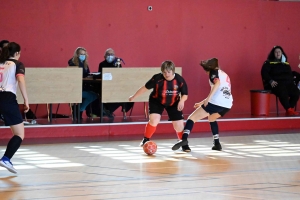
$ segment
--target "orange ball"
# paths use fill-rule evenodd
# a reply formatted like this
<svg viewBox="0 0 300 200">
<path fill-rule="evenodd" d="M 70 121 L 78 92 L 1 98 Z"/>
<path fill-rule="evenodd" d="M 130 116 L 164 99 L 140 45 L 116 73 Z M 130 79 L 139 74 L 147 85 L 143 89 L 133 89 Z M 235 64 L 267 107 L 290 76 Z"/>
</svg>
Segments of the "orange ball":
<svg viewBox="0 0 300 200">
<path fill-rule="evenodd" d="M 150 141 L 146 142 L 143 146 L 143 149 L 146 154 L 148 155 L 152 155 L 157 151 L 157 147 L 156 143 L 152 141 Z"/>
</svg>

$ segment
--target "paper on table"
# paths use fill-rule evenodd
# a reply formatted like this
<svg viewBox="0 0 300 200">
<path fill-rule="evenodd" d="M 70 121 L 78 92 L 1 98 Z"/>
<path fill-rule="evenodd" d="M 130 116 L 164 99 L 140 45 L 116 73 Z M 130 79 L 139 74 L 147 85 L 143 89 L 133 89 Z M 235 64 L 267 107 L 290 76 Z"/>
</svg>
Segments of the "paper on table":
<svg viewBox="0 0 300 200">
<path fill-rule="evenodd" d="M 103 80 L 112 80 L 112 74 L 110 73 L 104 73 L 103 76 Z"/>
</svg>

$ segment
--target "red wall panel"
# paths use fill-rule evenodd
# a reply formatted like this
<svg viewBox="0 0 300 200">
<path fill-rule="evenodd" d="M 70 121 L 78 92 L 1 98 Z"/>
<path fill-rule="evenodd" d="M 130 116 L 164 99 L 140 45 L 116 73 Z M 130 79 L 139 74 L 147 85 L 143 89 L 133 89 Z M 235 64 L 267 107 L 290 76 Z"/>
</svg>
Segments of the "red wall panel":
<svg viewBox="0 0 300 200">
<path fill-rule="evenodd" d="M 173 60 L 177 66 L 183 67 L 183 74 L 189 86 L 189 98 L 186 104 L 185 113 L 192 112 L 194 103 L 205 98 L 209 91 L 208 78 L 198 64 L 201 59 L 218 57 L 222 69 L 230 75 L 232 83 L 232 92 L 234 96 L 234 105 L 231 112 L 236 113 L 250 113 L 250 89 L 258 89 L 262 88 L 260 69 L 270 50 L 275 45 L 281 45 L 287 54 L 293 70 L 297 70 L 300 42 L 299 38 L 300 28 L 297 22 L 300 18 L 300 2 L 282 2 L 254 0 L 184 0 L 144 0 L 117 0 L 113 1 L 91 0 L 82 1 L 68 0 L 61 1 L 57 0 L 46 1 L 26 0 L 10 0 L 1 5 L 0 19 L 1 31 L 0 39 L 6 39 L 20 43 L 22 47 L 21 61 L 28 67 L 67 67 L 67 61 L 71 58 L 76 47 L 83 46 L 88 50 L 91 71 L 96 71 L 106 49 L 110 47 L 114 48 L 117 55 L 123 58 L 127 64 L 123 67 L 145 67 L 160 66 L 161 62 L 167 59 Z M 133 115 L 143 115 L 143 104 L 137 104 L 133 111 Z M 69 113 L 68 105 L 60 107 L 60 113 Z M 271 112 L 275 112 L 275 102 L 271 101 Z M 39 115 L 45 115 L 44 109 L 39 109 Z M 153 6 L 153 11 L 146 10 L 149 5 Z"/>
</svg>

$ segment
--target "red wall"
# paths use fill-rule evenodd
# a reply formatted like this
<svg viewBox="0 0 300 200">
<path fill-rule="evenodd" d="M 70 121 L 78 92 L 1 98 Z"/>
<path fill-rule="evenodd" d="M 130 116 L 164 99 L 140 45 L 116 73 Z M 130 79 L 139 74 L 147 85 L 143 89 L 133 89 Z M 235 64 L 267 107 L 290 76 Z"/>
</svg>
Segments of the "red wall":
<svg viewBox="0 0 300 200">
<path fill-rule="evenodd" d="M 269 52 L 274 45 L 281 45 L 284 49 L 294 70 L 298 69 L 300 46 L 299 34 L 300 2 L 282 2 L 255 0 L 163 0 L 116 0 L 112 1 L 96 0 L 77 1 L 73 0 L 52 0 L 47 1 L 25 0 L 11 0 L 1 4 L 0 20 L 1 30 L 0 39 L 6 39 L 20 43 L 22 47 L 21 61 L 28 67 L 67 67 L 67 61 L 71 58 L 76 47 L 83 46 L 88 50 L 91 71 L 97 71 L 98 65 L 103 59 L 104 51 L 111 46 L 115 50 L 117 55 L 123 58 L 127 64 L 123 67 L 147 67 L 160 66 L 161 62 L 167 59 L 173 60 L 177 66 L 183 67 L 183 75 L 189 85 L 189 98 L 186 104 L 185 113 L 190 113 L 194 103 L 205 98 L 209 91 L 208 78 L 198 64 L 200 60 L 215 57 L 219 58 L 221 68 L 229 74 L 231 78 L 234 103 L 231 113 L 250 113 L 250 89 L 258 89 L 262 88 L 260 69 Z M 134 115 L 143 114 L 142 103 L 134 108 Z M 275 112 L 275 101 L 271 100 L 271 111 Z M 146 10 L 149 5 L 153 6 L 153 11 Z M 45 113 L 41 105 L 38 111 Z M 62 109 L 68 113 L 67 105 Z"/>
</svg>

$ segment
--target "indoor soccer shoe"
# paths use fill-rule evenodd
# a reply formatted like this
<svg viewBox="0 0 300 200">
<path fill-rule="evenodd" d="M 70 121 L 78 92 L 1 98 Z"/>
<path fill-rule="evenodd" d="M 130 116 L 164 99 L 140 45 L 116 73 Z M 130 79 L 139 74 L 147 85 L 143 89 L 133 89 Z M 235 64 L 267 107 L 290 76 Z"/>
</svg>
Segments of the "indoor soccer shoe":
<svg viewBox="0 0 300 200">
<path fill-rule="evenodd" d="M 17 173 L 16 169 L 14 168 L 12 163 L 10 161 L 6 160 L 1 160 L 0 162 L 0 166 L 4 167 L 5 168 L 11 172 L 13 173 Z"/>
<path fill-rule="evenodd" d="M 173 151 L 180 149 L 179 148 L 188 144 L 188 141 L 186 140 L 179 140 L 172 148 Z"/>
<path fill-rule="evenodd" d="M 222 147 L 220 143 L 218 143 L 214 144 L 214 146 L 212 147 L 212 151 L 213 150 L 221 151 L 222 149 Z"/>
<path fill-rule="evenodd" d="M 182 151 L 187 152 L 191 152 L 191 150 L 189 146 L 190 145 L 186 145 L 182 146 Z"/>
<path fill-rule="evenodd" d="M 140 144 L 140 145 L 142 148 L 144 144 L 150 140 L 149 138 L 143 138 L 143 139 Z"/>
</svg>

